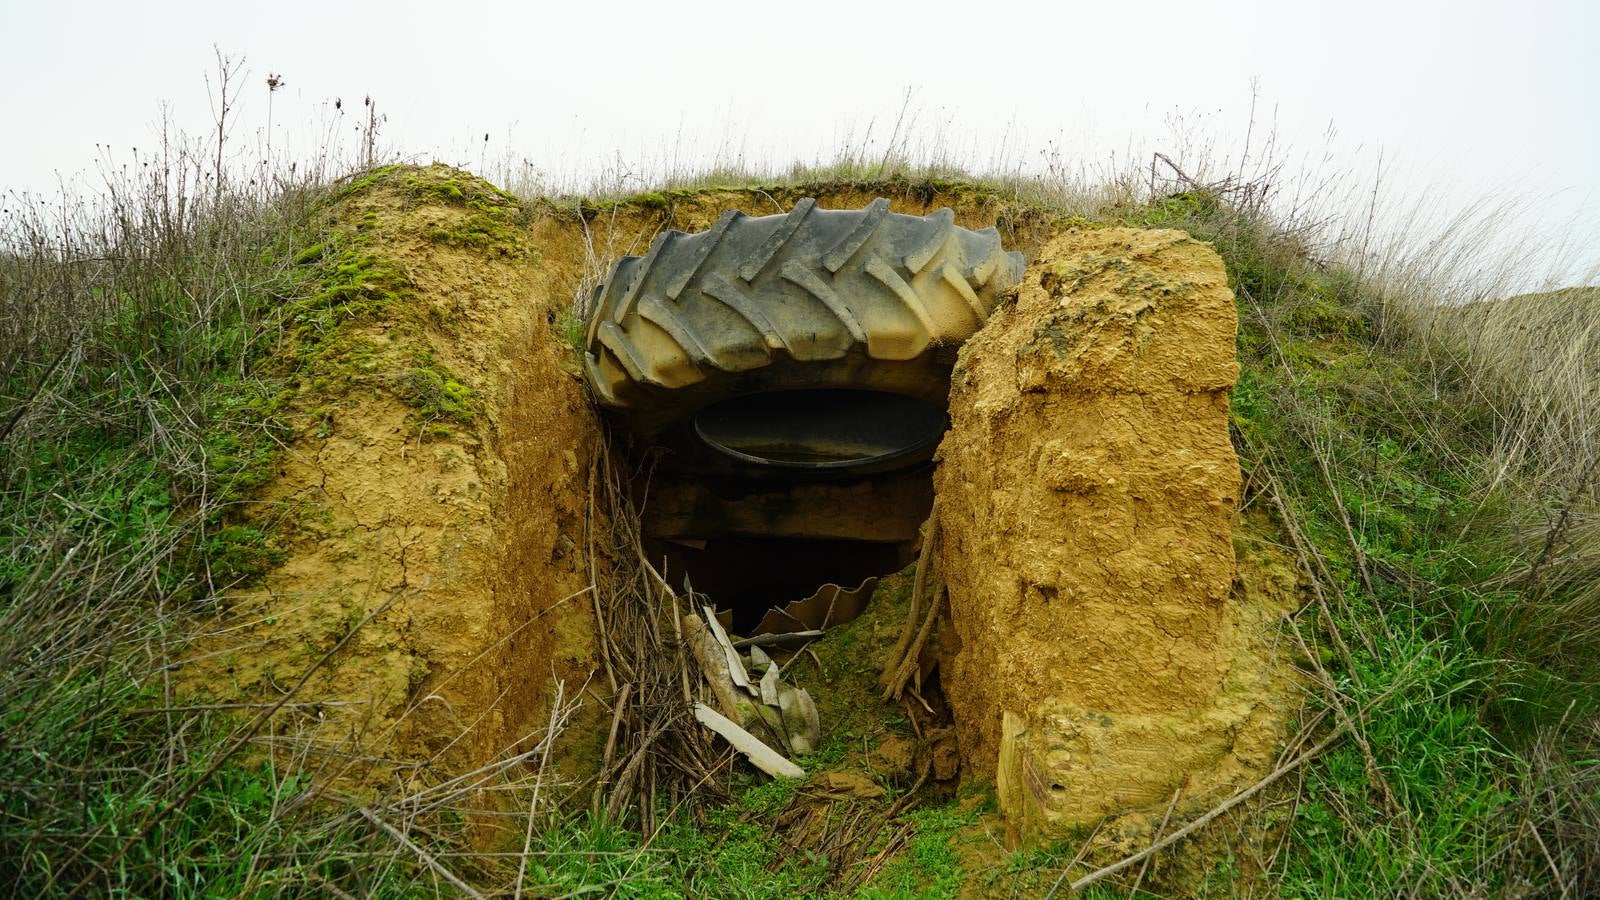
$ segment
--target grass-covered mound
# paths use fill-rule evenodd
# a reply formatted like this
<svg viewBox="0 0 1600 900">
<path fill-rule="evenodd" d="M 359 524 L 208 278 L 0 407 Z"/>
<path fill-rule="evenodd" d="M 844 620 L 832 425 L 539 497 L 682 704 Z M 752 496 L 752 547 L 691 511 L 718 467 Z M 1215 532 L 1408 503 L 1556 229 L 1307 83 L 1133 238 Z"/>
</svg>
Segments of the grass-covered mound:
<svg viewBox="0 0 1600 900">
<path fill-rule="evenodd" d="M 336 192 L 362 189 L 366 175 L 333 186 L 178 178 L 156 167 L 113 189 L 105 205 L 57 214 L 34 205 L 7 210 L 0 256 L 0 526 L 0 877 L 25 895 L 489 892 L 519 884 L 537 892 L 783 896 L 829 890 L 816 857 L 769 852 L 779 816 L 795 807 L 796 784 L 754 782 L 700 808 L 656 810 L 657 827 L 640 834 L 634 815 L 602 823 L 583 800 L 531 819 L 519 847 L 487 851 L 468 843 L 469 825 L 449 803 L 413 808 L 407 818 L 315 793 L 315 771 L 281 766 L 253 750 L 272 737 L 261 706 L 183 703 L 169 668 L 199 617 L 281 559 L 272 533 L 237 512 L 268 477 L 285 436 L 283 342 L 300 340 L 311 377 L 336 377 L 359 347 L 337 340 L 337 325 L 403 301 L 403 275 L 363 252 L 358 235 L 325 233 L 317 216 Z M 531 203 L 544 216 L 591 217 L 629 208 L 664 217 L 710 204 L 704 192 L 977 197 L 1029 228 L 1062 220 L 1181 228 L 1217 246 L 1239 302 L 1242 376 L 1234 398 L 1234 440 L 1246 473 L 1245 508 L 1301 565 L 1311 600 L 1285 628 L 1314 687 L 1297 750 L 1335 740 L 1280 779 L 1268 799 L 1211 827 L 1269 834 L 1273 842 L 1196 841 L 1212 855 L 1184 883 L 1204 893 L 1582 895 L 1600 890 L 1600 645 L 1597 593 L 1600 376 L 1591 294 L 1565 292 L 1472 306 L 1416 265 L 1366 265 L 1273 216 L 1258 185 L 1117 185 L 1089 194 L 1038 182 L 993 184 L 878 171 L 803 173 L 781 184 L 736 179 L 622 199 Z M 863 896 L 953 895 L 960 890 L 1041 893 L 1089 871 L 1074 845 L 1011 854 L 982 842 L 986 797 L 936 793 L 877 804 L 896 824 L 865 851 L 877 868 L 850 888 Z M 472 390 L 431 360 L 411 361 L 411 377 L 374 381 L 442 430 L 462 427 L 477 413 Z M 435 240 L 492 255 L 531 220 L 510 212 L 442 230 Z M 284 704 L 314 701 L 292 695 L 296 673 L 282 673 Z M 1139 865 L 1100 883 L 1128 890 Z M 210 152 L 182 164 L 204 172 Z"/>
</svg>

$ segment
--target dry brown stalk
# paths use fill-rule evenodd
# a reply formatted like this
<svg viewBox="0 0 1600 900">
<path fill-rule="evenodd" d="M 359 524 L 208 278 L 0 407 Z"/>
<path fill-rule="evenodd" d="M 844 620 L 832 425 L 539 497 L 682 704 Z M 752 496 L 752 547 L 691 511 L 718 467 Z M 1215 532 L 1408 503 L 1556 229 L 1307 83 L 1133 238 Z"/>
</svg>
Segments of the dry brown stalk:
<svg viewBox="0 0 1600 900">
<path fill-rule="evenodd" d="M 935 508 L 924 525 L 922 544 L 915 571 L 909 607 L 898 639 L 888 655 L 885 667 L 879 681 L 887 688 L 893 679 L 905 652 L 915 634 L 921 614 L 920 608 L 925 582 L 931 563 L 937 528 L 937 510 Z"/>
<path fill-rule="evenodd" d="M 1091 850 L 1096 839 L 1105 826 L 1107 820 L 1103 817 L 1095 826 L 1094 830 L 1084 839 L 1074 857 L 1063 869 L 1044 896 L 1044 900 L 1048 900 L 1053 897 L 1064 881 L 1069 872 L 1083 862 Z"/>
<path fill-rule="evenodd" d="M 461 879 L 444 866 L 426 850 L 413 842 L 397 829 L 381 818 L 368 808 L 363 806 L 357 810 L 366 819 L 379 827 L 401 845 L 411 852 L 430 869 L 466 896 L 482 900 L 483 895 Z"/>
<path fill-rule="evenodd" d="M 686 630 L 684 600 L 646 558 L 639 529 L 639 516 L 618 466 L 621 462 L 603 451 L 596 480 L 595 553 L 612 561 L 598 588 L 600 610 L 608 631 L 604 650 L 619 682 L 630 686 L 626 698 L 619 698 L 613 710 L 616 737 L 611 754 L 596 775 L 595 796 L 602 814 L 614 821 L 626 810 L 637 810 L 641 829 L 648 833 L 658 803 L 674 808 L 685 800 L 710 803 L 726 796 L 727 789 L 715 774 L 729 771 L 732 755 L 716 746 L 690 714 L 702 668 L 694 661 L 695 642 Z"/>
<path fill-rule="evenodd" d="M 1245 801 L 1304 763 L 1318 756 L 1336 743 L 1345 733 L 1347 726 L 1341 722 L 1327 738 L 1250 786 L 1236 793 L 1189 824 L 1154 842 L 1146 849 L 1088 874 L 1072 882 L 1069 886 L 1072 891 L 1079 891 L 1100 880 L 1140 862 L 1198 830 Z"/>
<path fill-rule="evenodd" d="M 599 587 L 598 570 L 594 539 L 595 513 L 595 484 L 598 471 L 604 463 L 604 449 L 591 462 L 588 483 L 587 511 L 585 527 L 590 584 L 593 589 L 591 593 L 591 604 L 595 618 L 597 639 L 600 645 L 600 656 L 606 672 L 607 680 L 613 694 L 617 693 L 617 680 L 611 662 L 612 655 L 607 638 L 608 624 L 602 611 Z"/>
<path fill-rule="evenodd" d="M 600 813 L 603 794 L 606 783 L 603 775 L 610 770 L 616 747 L 619 729 L 633 684 L 629 682 L 623 685 L 619 693 L 612 700 L 613 712 L 611 723 L 599 770 L 601 774 L 597 776 L 591 806 L 592 815 L 598 818 Z"/>
<path fill-rule="evenodd" d="M 521 896 L 526 871 L 526 863 L 531 850 L 539 798 L 549 760 L 550 751 L 557 733 L 564 697 L 564 683 L 557 679 L 555 693 L 551 706 L 550 716 L 542 746 L 542 752 L 528 809 L 524 841 L 513 896 Z"/>
<path fill-rule="evenodd" d="M 1159 842 L 1170 820 L 1173 811 L 1182 794 L 1181 784 L 1174 792 L 1160 823 L 1154 832 L 1152 838 L 1153 842 Z M 1137 897 L 1140 887 L 1148 872 L 1150 866 L 1156 855 L 1152 852 L 1144 861 L 1132 887 L 1129 892 L 1129 897 Z"/>
<path fill-rule="evenodd" d="M 1286 763 L 1281 764 L 1270 773 L 1251 785 L 1238 791 L 1203 815 L 1165 837 L 1155 841 L 1147 848 L 1088 874 L 1070 884 L 1070 890 L 1078 891 L 1101 879 L 1141 862 L 1148 857 L 1188 836 L 1252 797 L 1284 776 L 1325 752 L 1339 741 L 1352 726 L 1353 718 L 1340 721 L 1324 739 Z M 1360 715 L 1364 715 L 1400 690 L 1404 683 L 1400 678 L 1360 710 Z"/>
<path fill-rule="evenodd" d="M 948 587 L 940 583 L 935 589 L 932 601 L 914 640 L 886 686 L 882 697 L 885 701 L 900 699 L 913 674 L 919 670 L 920 655 L 934 624 L 944 607 L 943 600 Z"/>
<path fill-rule="evenodd" d="M 1591 459 L 1567 490 L 1561 509 L 1546 535 L 1541 551 L 1528 569 L 1522 585 L 1523 592 L 1532 594 L 1537 591 L 1543 571 L 1550 563 L 1571 527 L 1575 511 L 1588 500 L 1590 490 L 1600 476 L 1600 452 L 1591 451 Z"/>
<path fill-rule="evenodd" d="M 1323 580 L 1318 577 L 1319 570 L 1326 574 L 1325 568 L 1314 568 L 1310 565 L 1308 554 L 1314 553 L 1284 497 L 1281 485 L 1267 460 L 1262 457 L 1255 468 L 1266 481 L 1266 491 L 1278 510 L 1284 527 L 1296 548 L 1303 571 L 1312 587 L 1321 616 L 1321 621 L 1340 653 L 1347 672 L 1357 672 L 1349 650 L 1334 620 L 1327 598 Z M 1395 797 L 1363 732 L 1357 727 L 1346 706 L 1345 699 L 1315 653 L 1306 644 L 1292 624 L 1289 632 L 1315 670 L 1325 698 L 1350 732 L 1362 751 L 1365 770 L 1369 780 L 1380 792 L 1387 811 L 1392 815 L 1403 816 L 1404 810 Z M 1255 449 L 1245 440 L 1246 447 Z"/>
<path fill-rule="evenodd" d="M 1404 811 L 1395 798 L 1386 780 L 1382 775 L 1369 742 L 1348 711 L 1342 694 L 1321 662 L 1305 643 L 1297 628 L 1291 624 L 1289 631 L 1304 658 L 1310 661 L 1325 697 L 1362 751 L 1365 770 L 1369 781 L 1379 789 L 1387 811 L 1392 815 L 1403 815 Z"/>
</svg>

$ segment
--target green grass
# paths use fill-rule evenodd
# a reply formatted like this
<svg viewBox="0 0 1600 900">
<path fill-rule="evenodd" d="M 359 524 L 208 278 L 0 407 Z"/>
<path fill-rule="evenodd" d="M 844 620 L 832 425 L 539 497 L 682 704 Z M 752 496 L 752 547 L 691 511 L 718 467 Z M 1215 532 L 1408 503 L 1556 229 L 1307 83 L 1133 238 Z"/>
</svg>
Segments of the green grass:
<svg viewBox="0 0 1600 900">
<path fill-rule="evenodd" d="M 556 325 L 565 342 L 576 352 L 582 355 L 586 350 L 587 323 L 569 308 L 565 308 L 557 314 Z"/>
<path fill-rule="evenodd" d="M 920 808 L 904 817 L 913 830 L 904 853 L 896 857 L 879 876 L 863 887 L 858 896 L 866 900 L 899 900 L 903 898 L 955 898 L 968 878 L 954 843 L 977 822 L 977 808 L 963 810 L 953 801 L 945 805 Z"/>
<path fill-rule="evenodd" d="M 786 900 L 797 897 L 836 896 L 827 879 L 827 859 L 789 848 L 772 832 L 771 820 L 790 805 L 799 782 L 779 780 L 749 785 L 728 804 L 708 810 L 703 820 L 671 819 L 648 844 L 635 832 L 582 816 L 540 830 L 526 882 L 538 896 L 550 896 L 589 890 L 625 897 L 725 897 L 746 900 Z M 976 813 L 959 811 L 953 803 L 912 812 L 903 819 L 913 829 L 905 852 L 853 896 L 871 900 L 955 896 L 966 878 L 954 844 L 974 822 Z"/>
<path fill-rule="evenodd" d="M 771 820 L 789 804 L 799 783 L 793 780 L 773 780 L 748 786 L 728 804 L 708 811 L 702 821 L 682 820 L 667 824 L 657 843 L 672 855 L 681 887 L 687 896 L 728 896 L 751 900 L 816 895 L 824 888 L 825 862 L 788 849 L 772 831 Z"/>
<path fill-rule="evenodd" d="M 1558 837 L 1530 803 L 1547 779 L 1582 777 L 1583 727 L 1571 733 L 1575 757 L 1539 772 L 1524 756 L 1535 737 L 1594 719 L 1600 707 L 1592 658 L 1585 681 L 1568 680 L 1542 668 L 1538 647 L 1505 645 L 1502 626 L 1520 598 L 1490 585 L 1495 575 L 1519 564 L 1501 537 L 1511 525 L 1508 492 L 1491 478 L 1498 415 L 1468 372 L 1447 364 L 1418 342 L 1378 342 L 1375 307 L 1346 274 L 1318 269 L 1247 240 L 1234 245 L 1219 240 L 1240 298 L 1242 376 L 1233 400 L 1235 439 L 1253 486 L 1263 489 L 1271 479 L 1315 555 L 1331 618 L 1305 613 L 1296 628 L 1321 650 L 1345 708 L 1366 710 L 1361 731 L 1373 760 L 1354 742 L 1345 742 L 1309 767 L 1278 883 L 1287 896 L 1386 896 L 1401 886 L 1424 895 L 1557 890 L 1536 842 Z M 1590 847 L 1564 845 L 1568 871 L 1582 873 Z M 1593 815 L 1581 806 L 1547 810 L 1560 817 Z M 1341 639 L 1349 654 L 1330 652 Z M 1205 221 L 1189 225 L 1205 235 Z"/>
</svg>

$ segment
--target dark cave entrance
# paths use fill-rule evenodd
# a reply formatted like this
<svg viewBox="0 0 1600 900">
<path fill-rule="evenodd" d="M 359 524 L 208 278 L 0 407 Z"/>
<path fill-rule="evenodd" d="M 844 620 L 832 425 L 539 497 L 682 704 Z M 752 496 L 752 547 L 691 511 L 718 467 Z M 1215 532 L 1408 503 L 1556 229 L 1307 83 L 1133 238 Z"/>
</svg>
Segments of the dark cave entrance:
<svg viewBox="0 0 1600 900">
<path fill-rule="evenodd" d="M 852 479 L 819 481 L 777 479 L 754 482 L 655 473 L 645 487 L 642 522 L 646 551 L 675 588 L 687 583 L 731 615 L 732 630 L 744 636 L 770 630 L 799 630 L 793 619 L 781 616 L 784 626 L 760 628 L 767 611 L 809 598 L 827 584 L 851 591 L 869 578 L 895 573 L 914 561 L 920 546 L 920 529 L 932 506 L 932 462 L 926 462 L 900 470 Z"/>
</svg>

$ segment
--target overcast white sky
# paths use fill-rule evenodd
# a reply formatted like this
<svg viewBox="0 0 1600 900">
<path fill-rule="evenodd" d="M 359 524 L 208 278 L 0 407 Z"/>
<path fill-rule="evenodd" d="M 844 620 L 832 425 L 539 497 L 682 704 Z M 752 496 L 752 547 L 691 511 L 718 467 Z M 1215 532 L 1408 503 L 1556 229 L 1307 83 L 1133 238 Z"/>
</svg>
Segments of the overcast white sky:
<svg viewBox="0 0 1600 900">
<path fill-rule="evenodd" d="M 1075 164 L 1168 147 L 1173 118 L 1181 118 L 1236 154 L 1257 84 L 1258 118 L 1298 152 L 1320 158 L 1332 127 L 1334 166 L 1370 171 L 1380 150 L 1395 173 L 1388 186 L 1409 194 L 1433 187 L 1458 204 L 1486 194 L 1533 201 L 1537 226 L 1580 243 L 1590 264 L 1600 235 L 1600 13 L 1581 0 L 1426 2 L 1047 2 L 887 3 L 835 0 L 494 3 L 322 2 L 63 2 L 0 0 L 0 188 L 37 191 L 93 168 L 97 145 L 150 147 L 163 102 L 181 127 L 202 132 L 211 120 L 205 79 L 214 46 L 248 60 L 237 135 L 259 139 L 266 124 L 268 72 L 282 73 L 287 85 L 273 97 L 273 144 L 317 147 L 334 97 L 350 106 L 370 94 L 388 116 L 384 141 L 410 155 L 479 167 L 515 156 L 569 185 L 622 165 L 645 174 L 741 152 L 751 161 L 824 158 L 847 135 L 859 142 L 870 121 L 880 144 L 909 89 L 923 140 L 942 130 L 942 143 L 978 165 L 1039 166 L 1051 146 Z"/>
</svg>

